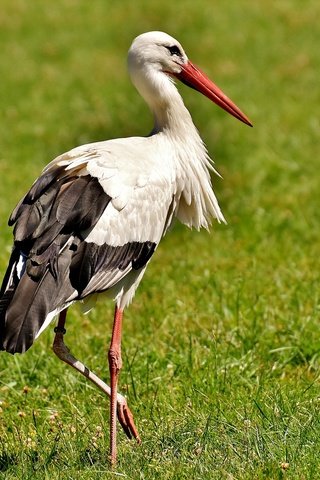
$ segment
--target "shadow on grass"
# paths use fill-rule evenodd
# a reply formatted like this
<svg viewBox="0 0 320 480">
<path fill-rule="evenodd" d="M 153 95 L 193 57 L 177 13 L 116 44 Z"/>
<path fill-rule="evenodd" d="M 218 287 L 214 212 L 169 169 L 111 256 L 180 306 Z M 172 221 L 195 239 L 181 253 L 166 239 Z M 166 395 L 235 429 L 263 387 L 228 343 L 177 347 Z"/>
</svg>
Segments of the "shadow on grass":
<svg viewBox="0 0 320 480">
<path fill-rule="evenodd" d="M 16 465 L 18 463 L 16 455 L 12 454 L 8 454 L 7 452 L 4 452 L 0 453 L 0 472 L 3 472 L 9 469 L 12 465 Z"/>
</svg>

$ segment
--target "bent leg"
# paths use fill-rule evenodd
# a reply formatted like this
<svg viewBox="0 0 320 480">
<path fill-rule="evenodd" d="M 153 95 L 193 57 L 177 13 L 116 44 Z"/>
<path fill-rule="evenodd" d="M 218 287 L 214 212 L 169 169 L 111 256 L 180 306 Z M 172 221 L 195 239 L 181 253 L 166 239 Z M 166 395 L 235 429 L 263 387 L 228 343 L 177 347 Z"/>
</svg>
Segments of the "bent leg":
<svg viewBox="0 0 320 480">
<path fill-rule="evenodd" d="M 64 343 L 65 325 L 67 310 L 67 308 L 60 313 L 57 326 L 54 328 L 55 336 L 53 344 L 53 351 L 60 359 L 72 367 L 87 378 L 103 392 L 111 398 L 111 388 L 93 372 L 89 369 L 81 362 L 72 355 L 69 349 Z M 128 406 L 125 397 L 117 393 L 116 398 L 116 408 L 118 419 L 125 433 L 131 439 L 133 436 L 139 444 L 141 442 L 139 435 L 133 419 L 133 416 Z"/>
</svg>

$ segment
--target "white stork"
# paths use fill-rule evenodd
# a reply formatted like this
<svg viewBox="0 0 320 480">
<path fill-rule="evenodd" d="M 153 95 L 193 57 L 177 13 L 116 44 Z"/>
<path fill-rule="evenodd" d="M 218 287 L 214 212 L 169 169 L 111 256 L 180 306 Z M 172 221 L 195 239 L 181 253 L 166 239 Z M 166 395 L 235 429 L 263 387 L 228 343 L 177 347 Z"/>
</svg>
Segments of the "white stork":
<svg viewBox="0 0 320 480">
<path fill-rule="evenodd" d="M 133 41 L 128 54 L 129 72 L 133 83 L 149 106 L 154 116 L 154 127 L 149 136 L 116 139 L 83 145 L 59 156 L 49 164 L 14 210 L 9 220 L 9 225 L 14 225 L 14 245 L 0 294 L 0 348 L 13 354 L 25 352 L 58 313 L 59 315 L 53 346 L 54 352 L 63 360 L 88 378 L 110 397 L 110 452 L 112 465 L 116 460 L 116 420 L 117 416 L 126 434 L 141 442 L 125 398 L 117 393 L 118 374 L 121 368 L 121 335 L 123 311 L 132 299 L 153 253 L 175 217 L 189 227 L 208 228 L 213 218 L 222 223 L 224 219 L 211 185 L 210 174 L 214 170 L 206 149 L 176 88 L 174 81 L 178 79 L 197 90 L 238 119 L 251 126 L 249 119 L 190 61 L 179 42 L 167 34 L 160 32 L 149 32 L 139 36 Z M 115 311 L 111 343 L 108 355 L 111 384 L 107 385 L 72 355 L 64 343 L 66 313 L 69 306 L 78 300 L 88 302 L 89 309 L 98 294 L 106 292 L 115 299 Z"/>
</svg>

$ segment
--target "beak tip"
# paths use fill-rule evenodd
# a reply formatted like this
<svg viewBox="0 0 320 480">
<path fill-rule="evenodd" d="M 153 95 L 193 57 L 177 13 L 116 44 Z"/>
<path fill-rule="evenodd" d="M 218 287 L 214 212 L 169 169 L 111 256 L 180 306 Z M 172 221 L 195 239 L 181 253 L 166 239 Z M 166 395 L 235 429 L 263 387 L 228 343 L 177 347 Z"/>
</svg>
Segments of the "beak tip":
<svg viewBox="0 0 320 480">
<path fill-rule="evenodd" d="M 188 63 L 182 66 L 180 73 L 175 76 L 186 85 L 197 90 L 230 114 L 247 125 L 253 128 L 253 125 L 249 119 L 218 87 L 199 69 L 189 60 Z"/>
<path fill-rule="evenodd" d="M 253 127 L 253 123 L 249 120 L 249 118 L 243 114 L 243 117 L 241 118 L 238 117 L 238 119 L 239 119 L 244 123 L 250 127 L 254 128 Z"/>
</svg>

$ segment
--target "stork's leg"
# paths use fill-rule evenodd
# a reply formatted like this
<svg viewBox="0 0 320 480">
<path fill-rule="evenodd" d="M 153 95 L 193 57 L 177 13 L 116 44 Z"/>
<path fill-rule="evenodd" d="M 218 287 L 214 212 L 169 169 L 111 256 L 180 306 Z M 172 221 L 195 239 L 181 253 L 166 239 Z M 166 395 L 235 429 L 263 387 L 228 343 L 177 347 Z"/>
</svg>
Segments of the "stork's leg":
<svg viewBox="0 0 320 480">
<path fill-rule="evenodd" d="M 103 392 L 111 398 L 111 388 L 104 382 L 93 372 L 88 369 L 83 363 L 78 360 L 71 354 L 69 348 L 64 343 L 63 337 L 66 332 L 65 327 L 67 308 L 60 313 L 57 326 L 55 329 L 55 336 L 53 344 L 53 351 L 60 359 L 71 366 L 83 375 L 99 388 Z M 116 397 L 118 419 L 124 431 L 129 438 L 134 437 L 139 444 L 141 441 L 134 422 L 132 414 L 127 405 L 126 398 L 119 394 L 118 393 Z"/>
<path fill-rule="evenodd" d="M 117 401 L 117 393 L 118 377 L 122 366 L 121 349 L 121 340 L 122 326 L 123 310 L 115 306 L 114 320 L 111 343 L 108 354 L 110 377 L 111 392 L 110 413 L 110 447 L 111 465 L 116 463 L 117 450 L 116 447 L 116 423 Z"/>
</svg>

